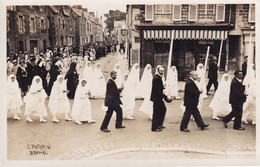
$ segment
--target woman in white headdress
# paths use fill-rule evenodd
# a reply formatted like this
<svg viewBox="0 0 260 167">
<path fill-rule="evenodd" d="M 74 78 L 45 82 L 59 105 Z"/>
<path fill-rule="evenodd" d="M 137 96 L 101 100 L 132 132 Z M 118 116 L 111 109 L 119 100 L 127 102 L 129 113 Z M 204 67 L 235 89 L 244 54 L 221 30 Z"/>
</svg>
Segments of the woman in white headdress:
<svg viewBox="0 0 260 167">
<path fill-rule="evenodd" d="M 114 71 L 118 72 L 117 73 L 117 77 L 115 81 L 116 84 L 119 89 L 122 85 L 123 81 L 123 77 L 121 72 L 121 68 L 119 64 L 117 64 L 119 63 L 115 64 Z"/>
<path fill-rule="evenodd" d="M 180 97 L 178 95 L 178 75 L 177 70 L 175 66 L 172 66 L 167 74 L 166 87 L 166 93 L 169 97 L 170 95 L 172 99 L 180 99 Z"/>
<path fill-rule="evenodd" d="M 247 73 L 243 81 L 243 85 L 245 85 L 246 91 L 248 94 L 246 101 L 244 104 L 243 109 L 242 121 L 247 124 L 248 124 L 248 121 L 251 120 L 253 125 L 257 124 L 256 123 L 256 85 L 255 68 L 254 64 L 250 64 L 249 68 L 248 69 Z"/>
<path fill-rule="evenodd" d="M 7 85 L 7 111 L 15 113 L 14 114 L 14 118 L 15 120 L 19 120 L 22 119 L 18 117 L 18 114 L 22 112 L 21 111 L 20 108 L 23 104 L 21 96 L 21 92 L 19 88 L 18 83 L 14 74 L 12 74 L 8 76 Z"/>
<path fill-rule="evenodd" d="M 65 78 L 61 75 L 58 75 L 57 79 L 54 83 L 50 96 L 49 103 L 50 112 L 52 113 L 53 117 L 52 121 L 57 123 L 61 122 L 57 119 L 57 115 L 60 114 L 65 114 L 65 120 L 67 121 L 71 121 L 71 120 L 68 115 L 70 112 L 70 104 L 69 100 L 67 96 L 68 90 L 67 92 L 66 82 L 68 81 L 63 79 Z"/>
<path fill-rule="evenodd" d="M 88 84 L 89 89 L 92 91 L 92 86 L 93 80 L 92 82 L 93 76 L 93 70 L 92 65 L 90 61 L 87 61 L 84 68 L 83 72 L 83 76 L 82 78 L 86 79 L 86 80 Z"/>
<path fill-rule="evenodd" d="M 45 100 L 47 96 L 47 95 L 43 89 L 42 80 L 39 75 L 38 77 L 37 75 L 33 78 L 31 87 L 29 91 L 24 98 L 25 106 L 25 114 L 23 115 L 27 116 L 26 120 L 29 122 L 33 122 L 33 119 L 32 121 L 31 116 L 39 116 L 40 118 L 40 122 L 42 122 L 44 123 L 48 121 L 43 118 L 43 117 L 47 116 L 47 113 L 45 105 Z"/>
<path fill-rule="evenodd" d="M 93 97 L 102 97 L 102 99 L 105 95 L 106 91 L 106 81 L 104 77 L 101 69 L 102 67 L 101 63 L 97 63 L 93 72 L 93 82 L 95 85 L 95 87 L 94 85 L 91 93 Z"/>
<path fill-rule="evenodd" d="M 140 84 L 141 85 L 139 91 L 141 91 L 143 96 L 144 100 L 139 110 L 139 111 L 143 112 L 148 115 L 151 120 L 152 120 L 153 104 L 153 103 L 154 102 L 150 101 L 152 85 L 152 81 L 153 77 L 152 72 L 152 68 L 150 64 L 147 64 L 144 70 L 142 78 Z"/>
<path fill-rule="evenodd" d="M 88 123 L 92 123 L 96 122 L 96 121 L 92 119 L 91 108 L 91 103 L 89 99 L 90 93 L 91 93 L 86 79 L 81 79 L 78 85 L 75 96 L 71 114 L 72 118 L 75 122 L 75 123 L 80 125 L 83 121 L 87 121 Z"/>
<path fill-rule="evenodd" d="M 200 78 L 200 80 L 198 80 L 198 82 L 200 89 L 204 90 L 203 91 L 202 95 L 201 93 L 202 98 L 207 98 L 206 91 L 207 93 L 206 89 L 205 76 L 205 72 L 204 67 L 202 63 L 199 63 L 197 66 L 196 70 L 198 73 L 198 78 Z"/>
<path fill-rule="evenodd" d="M 220 117 L 224 117 L 230 113 L 232 109 L 230 104 L 229 103 L 229 98 L 230 90 L 231 80 L 229 75 L 225 73 L 223 75 L 219 84 L 219 86 L 215 93 L 213 98 L 209 106 L 213 111 L 213 114 L 212 119 L 216 120 L 220 120 L 219 116 Z"/>
<path fill-rule="evenodd" d="M 132 68 L 129 75 L 127 80 L 124 83 L 124 89 L 122 93 L 122 100 L 123 106 L 122 104 L 123 116 L 127 119 L 132 120 L 134 119 L 133 115 L 135 104 L 135 92 L 136 86 L 139 82 L 139 71 L 140 69 L 138 64 L 136 63 L 135 63 Z"/>
<path fill-rule="evenodd" d="M 144 69 L 141 80 L 140 81 L 137 85 L 136 88 L 135 92 L 136 94 L 136 98 L 145 98 L 146 93 L 144 92 L 148 89 L 146 89 L 147 87 L 147 83 L 151 81 L 149 80 L 152 79 L 152 68 L 150 64 L 147 64 Z"/>
</svg>

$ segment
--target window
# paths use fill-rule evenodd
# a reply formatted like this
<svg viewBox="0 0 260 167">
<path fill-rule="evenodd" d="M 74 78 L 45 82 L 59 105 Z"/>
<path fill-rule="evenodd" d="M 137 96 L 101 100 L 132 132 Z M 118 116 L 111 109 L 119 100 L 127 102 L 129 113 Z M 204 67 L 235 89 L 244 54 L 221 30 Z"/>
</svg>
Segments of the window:
<svg viewBox="0 0 260 167">
<path fill-rule="evenodd" d="M 146 5 L 145 8 L 145 21 L 150 21 L 154 20 L 154 6 L 152 5 Z"/>
<path fill-rule="evenodd" d="M 44 27 L 44 20 L 41 20 L 41 28 L 43 31 Z"/>
<path fill-rule="evenodd" d="M 89 23 L 87 21 L 87 31 L 89 31 Z"/>
<path fill-rule="evenodd" d="M 197 19 L 197 5 L 189 5 L 189 15 L 188 20 L 191 21 L 196 21 Z"/>
<path fill-rule="evenodd" d="M 18 22 L 19 26 L 18 24 L 20 34 L 22 31 L 23 33 L 23 16 L 19 16 L 19 21 Z"/>
<path fill-rule="evenodd" d="M 62 26 L 64 30 L 65 28 L 65 23 L 63 19 L 62 21 Z"/>
<path fill-rule="evenodd" d="M 158 15 L 162 14 L 164 15 L 167 14 L 171 14 L 171 6 L 173 5 L 155 5 L 155 14 L 160 14 Z"/>
<path fill-rule="evenodd" d="M 175 21 L 180 21 L 181 19 L 181 5 L 173 5 L 173 11 L 172 20 Z"/>
<path fill-rule="evenodd" d="M 215 8 L 214 4 L 199 4 L 198 7 L 198 16 L 199 18 L 197 19 L 201 19 L 205 20 L 203 19 L 213 20 L 215 15 L 214 12 L 214 6 Z"/>
<path fill-rule="evenodd" d="M 249 11 L 249 19 L 248 17 L 249 22 L 255 22 L 255 4 L 250 4 Z"/>
<path fill-rule="evenodd" d="M 58 27 L 60 30 L 60 19 L 58 19 Z"/>
<path fill-rule="evenodd" d="M 34 23 L 35 25 L 34 18 L 31 18 L 30 25 L 31 27 L 30 28 L 31 32 L 34 32 L 35 30 L 34 25 L 35 27 Z"/>
<path fill-rule="evenodd" d="M 223 4 L 217 4 L 216 9 L 216 21 L 224 21 L 225 19 L 225 5 Z"/>
</svg>

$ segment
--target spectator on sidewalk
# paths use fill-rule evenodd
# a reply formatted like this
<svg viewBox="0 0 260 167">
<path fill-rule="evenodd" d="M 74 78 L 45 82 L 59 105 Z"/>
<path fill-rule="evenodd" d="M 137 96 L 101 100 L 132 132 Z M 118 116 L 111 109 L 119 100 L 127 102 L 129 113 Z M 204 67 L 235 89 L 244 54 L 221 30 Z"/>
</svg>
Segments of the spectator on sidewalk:
<svg viewBox="0 0 260 167">
<path fill-rule="evenodd" d="M 209 80 L 207 87 L 207 95 L 209 95 L 209 91 L 213 83 L 214 85 L 214 89 L 215 93 L 218 87 L 218 73 L 217 58 L 215 57 L 214 56 L 212 60 L 209 64 L 208 78 Z"/>
</svg>

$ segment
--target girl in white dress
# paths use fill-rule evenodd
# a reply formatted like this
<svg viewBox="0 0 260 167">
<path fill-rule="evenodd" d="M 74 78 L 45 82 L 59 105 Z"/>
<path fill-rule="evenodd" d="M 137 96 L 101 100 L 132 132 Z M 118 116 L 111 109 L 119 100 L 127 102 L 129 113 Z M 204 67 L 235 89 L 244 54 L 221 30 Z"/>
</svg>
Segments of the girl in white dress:
<svg viewBox="0 0 260 167">
<path fill-rule="evenodd" d="M 243 106 L 243 110 L 242 121 L 243 122 L 247 124 L 248 124 L 248 120 L 252 120 L 252 124 L 255 125 L 256 123 L 256 81 L 255 72 L 254 68 L 255 68 L 254 64 L 250 64 L 248 68 L 248 71 L 244 79 L 243 84 L 244 86 L 245 84 L 246 91 L 248 94 L 246 101 Z"/>
<path fill-rule="evenodd" d="M 216 120 L 220 120 L 219 116 L 220 117 L 224 117 L 230 113 L 232 109 L 230 104 L 229 103 L 229 98 L 230 90 L 231 80 L 229 75 L 225 73 L 223 75 L 219 84 L 219 86 L 215 93 L 213 98 L 209 106 L 213 111 L 213 114 L 212 119 Z"/>
<path fill-rule="evenodd" d="M 106 89 L 106 81 L 104 77 L 101 68 L 102 70 L 102 66 L 101 63 L 97 63 L 93 72 L 93 83 L 96 85 L 94 85 L 92 90 L 93 90 L 91 94 L 92 94 L 93 97 L 100 97 L 104 98 L 105 97 Z"/>
<path fill-rule="evenodd" d="M 73 105 L 71 114 L 72 118 L 75 122 L 77 124 L 81 125 L 82 123 L 82 121 L 87 121 L 88 123 L 92 123 L 96 122 L 96 121 L 92 119 L 91 108 L 91 104 L 89 99 L 90 91 L 88 84 L 86 79 L 81 79 L 79 83 L 75 94 L 74 103 Z"/>
<path fill-rule="evenodd" d="M 200 80 L 198 80 L 198 84 L 200 85 L 200 88 L 202 88 L 203 92 L 201 95 L 203 99 L 206 98 L 207 98 L 206 91 L 207 93 L 206 89 L 205 76 L 205 74 L 204 67 L 202 63 L 199 63 L 197 66 L 196 72 L 197 70 L 198 74 L 198 78 L 200 78 Z"/>
<path fill-rule="evenodd" d="M 123 81 L 123 77 L 121 72 L 121 68 L 119 64 L 115 64 L 114 71 L 118 72 L 117 73 L 117 77 L 115 81 L 116 84 L 119 89 L 122 85 Z"/>
<path fill-rule="evenodd" d="M 89 89 L 92 91 L 92 87 L 93 79 L 92 81 L 93 77 L 93 70 L 92 65 L 90 61 L 87 61 L 83 71 L 83 76 L 82 78 L 86 79 L 86 80 L 88 84 Z"/>
<path fill-rule="evenodd" d="M 180 99 L 180 97 L 178 95 L 178 75 L 177 70 L 175 66 L 172 66 L 169 71 L 169 73 L 167 73 L 166 88 L 166 93 L 169 97 L 170 95 L 172 99 Z"/>
<path fill-rule="evenodd" d="M 31 87 L 29 91 L 24 98 L 25 106 L 25 114 L 23 115 L 27 116 L 26 120 L 29 122 L 33 122 L 33 119 L 32 121 L 31 116 L 39 116 L 40 118 L 40 122 L 44 123 L 48 121 L 43 118 L 43 117 L 47 116 L 47 113 L 45 105 L 45 100 L 47 96 L 47 95 L 44 90 L 42 84 L 42 80 L 39 75 L 38 77 L 37 75 L 33 78 Z"/>
<path fill-rule="evenodd" d="M 7 87 L 7 111 L 15 113 L 14 114 L 14 120 L 18 120 L 22 119 L 18 117 L 18 114 L 22 112 L 21 111 L 20 108 L 23 104 L 21 96 L 21 92 L 19 88 L 18 83 L 14 74 L 12 74 L 8 76 Z"/>
<path fill-rule="evenodd" d="M 139 111 L 143 112 L 148 115 L 151 120 L 152 120 L 153 103 L 154 102 L 150 101 L 152 85 L 152 81 L 153 77 L 152 72 L 152 68 L 150 64 L 147 64 L 144 70 L 140 85 L 142 85 L 139 90 L 142 91 L 143 96 L 144 100 L 139 110 Z"/>
<path fill-rule="evenodd" d="M 67 96 L 68 90 L 67 92 L 66 83 L 68 81 L 63 79 L 65 78 L 61 75 L 59 75 L 58 74 L 57 79 L 54 83 L 50 96 L 49 103 L 50 112 L 52 113 L 53 117 L 52 121 L 56 123 L 57 123 L 61 122 L 57 119 L 57 115 L 60 114 L 65 114 L 65 119 L 66 121 L 70 121 L 73 119 L 70 119 L 68 115 L 70 112 L 70 104 L 69 100 Z"/>
<path fill-rule="evenodd" d="M 126 80 L 124 84 L 124 88 L 122 94 L 122 100 L 123 106 L 122 104 L 123 115 L 125 118 L 130 120 L 134 120 L 133 114 L 135 105 L 135 94 L 136 86 L 139 82 L 139 71 L 140 69 L 138 64 L 136 63 L 135 63 L 132 68 L 129 75 L 127 80 Z"/>
</svg>

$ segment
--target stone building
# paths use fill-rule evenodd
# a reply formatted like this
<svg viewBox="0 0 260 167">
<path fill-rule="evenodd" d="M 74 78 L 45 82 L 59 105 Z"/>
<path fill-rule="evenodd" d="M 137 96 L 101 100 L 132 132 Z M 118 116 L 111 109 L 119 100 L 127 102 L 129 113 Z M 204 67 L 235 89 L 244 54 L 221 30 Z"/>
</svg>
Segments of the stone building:
<svg viewBox="0 0 260 167">
<path fill-rule="evenodd" d="M 221 54 L 220 63 L 220 70 L 226 70 L 240 68 L 240 64 L 233 64 L 234 60 L 236 62 L 241 59 L 241 55 L 246 52 L 247 44 L 242 47 L 249 30 L 250 28 L 250 33 L 254 31 L 254 22 L 248 22 L 248 17 L 254 17 L 254 10 L 248 10 L 251 5 L 219 4 L 158 4 L 136 5 L 132 4 L 127 6 L 127 12 L 128 42 L 131 47 L 130 56 L 130 65 L 131 65 L 137 62 L 144 68 L 146 64 L 150 64 L 154 67 L 160 64 L 167 66 L 169 57 L 170 43 L 173 37 L 173 48 L 171 65 L 176 65 L 180 79 L 184 79 L 190 71 L 196 69 L 197 63 L 204 63 L 208 45 L 210 48 L 209 57 L 215 56 L 219 58 L 219 53 Z M 241 28 L 240 35 L 236 30 L 241 23 Z M 234 44 L 235 39 L 239 37 L 240 43 Z M 236 45 L 238 52 L 234 52 L 233 45 Z M 220 50 L 222 42 L 222 49 Z"/>
<path fill-rule="evenodd" d="M 23 53 L 27 52 L 30 54 L 37 52 L 45 52 L 46 48 L 50 46 L 49 35 L 48 28 L 49 30 L 49 22 L 47 14 L 47 10 L 48 10 L 46 6 L 8 6 L 7 9 L 7 56 L 10 56 L 10 53 L 17 53 L 21 52 Z"/>
</svg>

